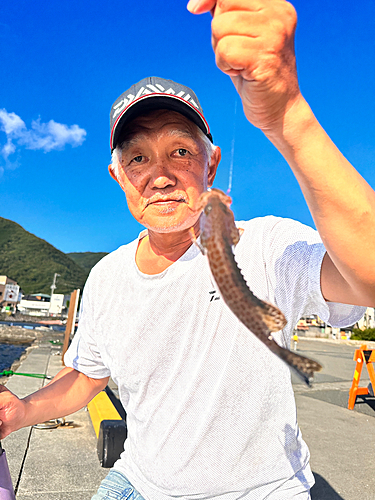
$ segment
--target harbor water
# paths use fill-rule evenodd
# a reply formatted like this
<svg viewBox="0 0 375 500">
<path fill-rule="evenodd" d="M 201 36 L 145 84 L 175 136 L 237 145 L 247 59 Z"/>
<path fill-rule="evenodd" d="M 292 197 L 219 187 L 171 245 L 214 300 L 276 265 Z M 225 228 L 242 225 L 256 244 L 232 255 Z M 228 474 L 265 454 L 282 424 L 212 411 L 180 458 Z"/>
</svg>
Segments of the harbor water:
<svg viewBox="0 0 375 500">
<path fill-rule="evenodd" d="M 1 343 L 0 346 L 0 373 L 5 370 L 9 370 L 15 361 L 19 360 L 22 355 L 30 345 L 29 343 L 25 344 L 21 344 Z"/>
</svg>

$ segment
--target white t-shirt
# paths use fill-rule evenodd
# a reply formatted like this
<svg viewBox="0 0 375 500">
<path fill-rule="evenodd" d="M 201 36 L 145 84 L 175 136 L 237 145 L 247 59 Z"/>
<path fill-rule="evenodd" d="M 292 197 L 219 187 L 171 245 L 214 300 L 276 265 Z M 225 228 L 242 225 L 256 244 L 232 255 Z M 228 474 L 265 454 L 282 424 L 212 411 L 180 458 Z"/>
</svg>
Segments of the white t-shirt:
<svg viewBox="0 0 375 500">
<path fill-rule="evenodd" d="M 309 453 L 296 422 L 296 410 L 289 368 L 240 323 L 221 298 L 210 272 L 207 259 L 193 244 L 177 262 L 158 275 L 146 275 L 139 271 L 135 263 L 138 239 L 103 258 L 92 270 L 84 291 L 79 328 L 65 357 L 65 363 L 92 378 L 112 377 L 118 386 L 120 398 L 127 414 L 128 436 L 123 453 L 113 468 L 123 473 L 138 491 L 148 500 L 196 499 L 219 498 L 223 500 L 262 500 L 293 480 L 301 481 L 307 491 L 314 481 L 308 464 Z M 324 302 L 320 288 L 320 267 L 325 251 L 317 232 L 295 221 L 270 216 L 236 224 L 245 230 L 235 250 L 236 259 L 251 289 L 259 298 L 276 304 L 289 320 L 284 330 L 274 334 L 275 341 L 289 348 L 292 330 L 302 315 L 318 314 L 322 320 L 336 327 L 351 326 L 363 315 L 365 308 Z"/>
</svg>

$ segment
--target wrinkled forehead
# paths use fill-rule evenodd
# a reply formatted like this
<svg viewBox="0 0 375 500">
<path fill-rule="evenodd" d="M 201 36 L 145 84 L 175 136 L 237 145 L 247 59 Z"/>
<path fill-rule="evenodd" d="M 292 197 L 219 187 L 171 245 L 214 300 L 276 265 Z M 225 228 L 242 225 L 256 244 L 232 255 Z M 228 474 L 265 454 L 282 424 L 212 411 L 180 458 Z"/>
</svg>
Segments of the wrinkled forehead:
<svg viewBox="0 0 375 500">
<path fill-rule="evenodd" d="M 170 136 L 192 139 L 199 142 L 199 136 L 198 127 L 190 120 L 180 113 L 168 110 L 157 110 L 139 116 L 127 124 L 124 128 L 118 142 L 123 149 L 142 140 L 152 135 L 159 136 L 163 134 Z"/>
</svg>

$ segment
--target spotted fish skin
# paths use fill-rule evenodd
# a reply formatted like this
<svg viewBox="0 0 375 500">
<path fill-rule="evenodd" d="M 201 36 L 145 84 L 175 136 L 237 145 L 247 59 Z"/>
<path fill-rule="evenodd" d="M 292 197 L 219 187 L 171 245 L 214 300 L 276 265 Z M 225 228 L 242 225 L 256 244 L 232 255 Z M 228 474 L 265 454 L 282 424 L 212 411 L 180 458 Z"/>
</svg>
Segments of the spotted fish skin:
<svg viewBox="0 0 375 500">
<path fill-rule="evenodd" d="M 207 256 L 213 277 L 226 304 L 243 324 L 265 344 L 275 354 L 293 368 L 306 384 L 310 385 L 315 371 L 319 371 L 322 367 L 319 363 L 279 346 L 272 337 L 271 333 L 281 330 L 287 322 L 282 312 L 275 306 L 256 297 L 248 287 L 242 274 L 236 263 L 232 250 L 232 246 L 238 243 L 240 236 L 239 231 L 234 222 L 234 215 L 230 208 L 232 199 L 221 191 L 214 188 L 200 195 L 196 208 L 198 212 L 203 210 L 200 221 L 200 239 L 201 249 Z"/>
</svg>

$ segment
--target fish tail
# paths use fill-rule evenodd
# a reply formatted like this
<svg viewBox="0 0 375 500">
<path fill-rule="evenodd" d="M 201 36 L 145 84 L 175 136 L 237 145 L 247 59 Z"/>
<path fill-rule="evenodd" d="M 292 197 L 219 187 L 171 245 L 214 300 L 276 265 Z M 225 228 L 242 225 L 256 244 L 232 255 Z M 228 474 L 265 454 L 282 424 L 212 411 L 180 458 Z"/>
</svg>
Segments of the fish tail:
<svg viewBox="0 0 375 500">
<path fill-rule="evenodd" d="M 320 371 L 323 368 L 320 364 L 313 360 L 295 353 L 287 349 L 283 348 L 279 346 L 277 354 L 280 358 L 288 364 L 307 385 L 311 386 L 314 375 L 314 372 Z"/>
</svg>

